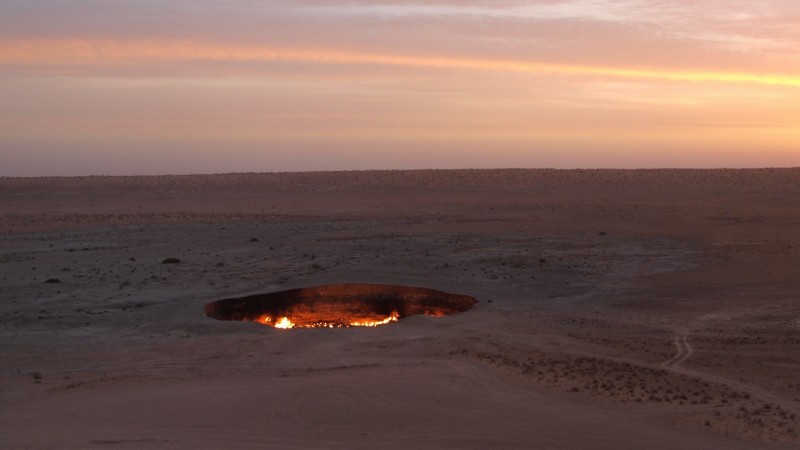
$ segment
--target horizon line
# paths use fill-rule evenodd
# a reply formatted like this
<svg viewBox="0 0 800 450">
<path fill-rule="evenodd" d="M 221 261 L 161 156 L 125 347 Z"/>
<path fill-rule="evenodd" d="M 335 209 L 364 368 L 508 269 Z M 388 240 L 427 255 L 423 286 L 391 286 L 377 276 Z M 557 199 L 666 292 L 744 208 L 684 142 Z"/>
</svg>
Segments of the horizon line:
<svg viewBox="0 0 800 450">
<path fill-rule="evenodd" d="M 303 170 L 238 172 L 178 173 L 150 174 L 119 174 L 115 175 L 105 174 L 70 175 L 0 175 L 0 179 L 36 179 L 59 178 L 140 178 L 209 176 L 244 175 L 322 174 L 327 173 L 331 174 L 377 172 L 436 172 L 481 171 L 485 172 L 492 171 L 561 171 L 565 172 L 608 171 L 642 172 L 695 171 L 752 171 L 779 170 L 783 171 L 800 170 L 800 166 L 764 166 L 762 167 L 716 167 L 712 168 L 694 167 L 648 167 L 626 168 L 601 167 L 593 168 L 521 167 L 469 168 L 428 168 L 406 169 L 351 169 L 329 170 Z"/>
</svg>

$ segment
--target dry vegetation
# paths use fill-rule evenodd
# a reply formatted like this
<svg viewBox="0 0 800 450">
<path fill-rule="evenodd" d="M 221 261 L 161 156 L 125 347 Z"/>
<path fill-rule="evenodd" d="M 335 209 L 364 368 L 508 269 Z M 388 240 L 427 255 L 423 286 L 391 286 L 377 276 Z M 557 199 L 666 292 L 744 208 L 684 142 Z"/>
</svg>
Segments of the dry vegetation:
<svg viewBox="0 0 800 450">
<path fill-rule="evenodd" d="M 472 356 L 468 350 L 462 350 L 461 355 L 471 356 L 509 374 L 549 389 L 604 398 L 617 402 L 628 403 L 681 406 L 677 411 L 671 409 L 675 421 L 679 423 L 707 427 L 729 435 L 800 445 L 800 430 L 796 410 L 752 397 L 750 393 L 738 390 L 720 382 L 707 381 L 702 378 L 672 372 L 661 368 L 600 357 L 576 356 L 567 354 L 538 352 L 520 357 L 513 357 L 506 353 L 478 353 Z"/>
</svg>

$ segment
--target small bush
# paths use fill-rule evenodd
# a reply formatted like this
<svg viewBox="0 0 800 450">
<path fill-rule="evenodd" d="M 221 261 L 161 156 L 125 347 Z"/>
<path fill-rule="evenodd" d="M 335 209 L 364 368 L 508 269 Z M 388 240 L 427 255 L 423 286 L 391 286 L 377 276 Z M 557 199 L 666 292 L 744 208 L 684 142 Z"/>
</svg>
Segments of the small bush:
<svg viewBox="0 0 800 450">
<path fill-rule="evenodd" d="M 60 279 L 56 278 L 50 278 L 46 280 L 45 283 L 51 284 L 60 283 Z"/>
<path fill-rule="evenodd" d="M 165 259 L 161 262 L 164 264 L 176 264 L 181 262 L 180 258 L 170 257 Z"/>
</svg>

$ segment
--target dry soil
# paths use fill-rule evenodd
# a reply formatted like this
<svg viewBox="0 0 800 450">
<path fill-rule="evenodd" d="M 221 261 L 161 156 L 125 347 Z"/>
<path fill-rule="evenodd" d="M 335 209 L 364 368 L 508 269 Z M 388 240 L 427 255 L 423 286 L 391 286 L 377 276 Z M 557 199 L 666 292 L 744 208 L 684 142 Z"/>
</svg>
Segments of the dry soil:
<svg viewBox="0 0 800 450">
<path fill-rule="evenodd" d="M 689 449 L 796 448 L 800 446 L 800 169 L 768 170 L 563 171 L 551 170 L 413 171 L 181 176 L 0 179 L 0 448 L 428 448 Z M 477 297 L 479 303 L 467 313 L 441 318 L 413 316 L 379 328 L 279 330 L 253 323 L 217 321 L 204 316 L 204 304 L 218 299 L 331 283 L 379 283 L 426 287 Z M 162 264 L 170 256 L 181 263 Z"/>
</svg>

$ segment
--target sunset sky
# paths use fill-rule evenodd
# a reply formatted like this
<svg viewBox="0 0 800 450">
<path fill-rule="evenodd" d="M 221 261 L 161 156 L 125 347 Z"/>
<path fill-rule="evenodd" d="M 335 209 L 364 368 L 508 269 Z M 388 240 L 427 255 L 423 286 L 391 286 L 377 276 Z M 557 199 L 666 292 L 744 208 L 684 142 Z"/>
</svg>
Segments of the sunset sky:
<svg viewBox="0 0 800 450">
<path fill-rule="evenodd" d="M 172 0 L 2 0 L 0 8 L 0 176 L 26 175 L 144 174 L 308 170 L 497 167 L 737 167 L 800 166 L 800 6 L 796 0 L 624 0 L 454 1 L 372 0 L 222 1 Z"/>
</svg>

